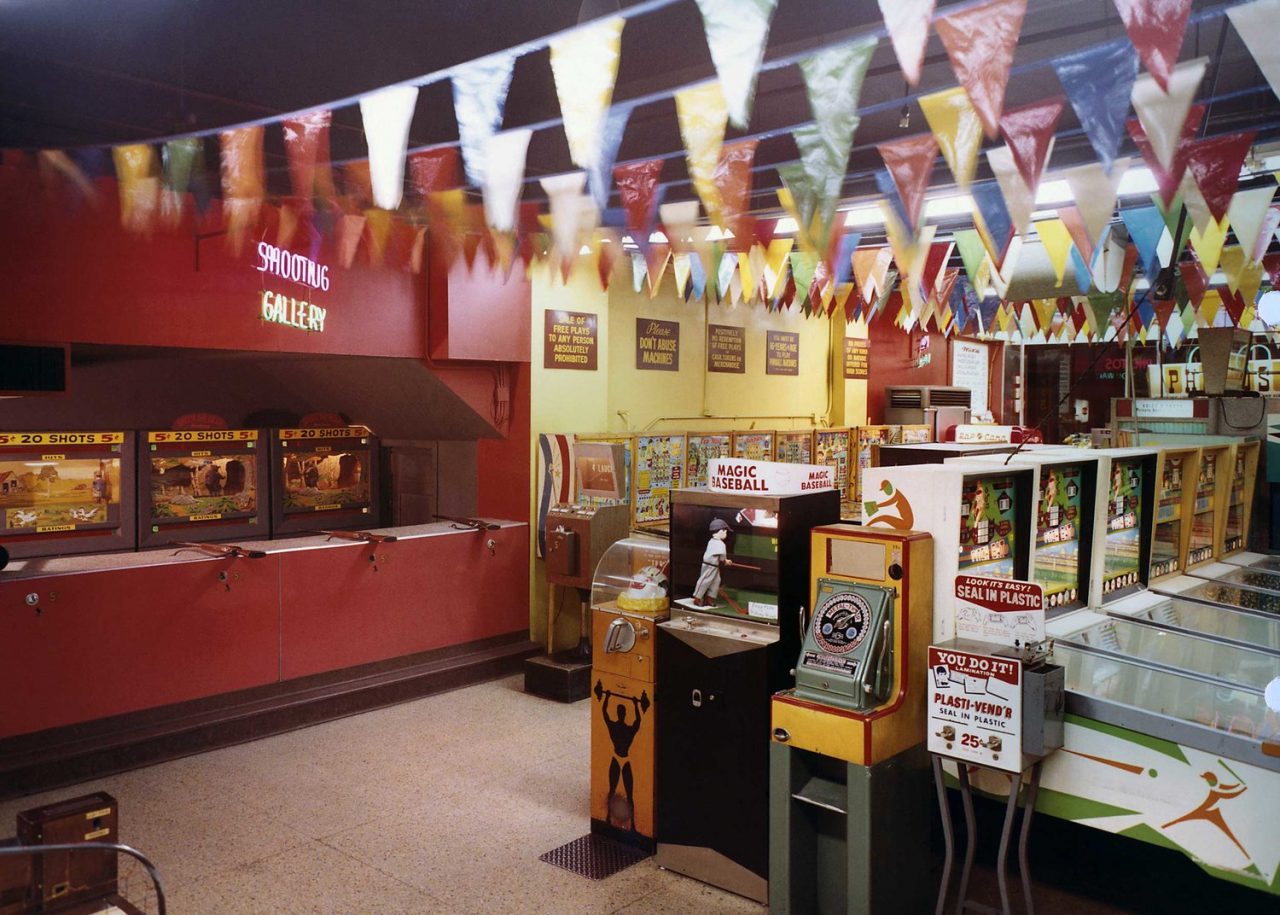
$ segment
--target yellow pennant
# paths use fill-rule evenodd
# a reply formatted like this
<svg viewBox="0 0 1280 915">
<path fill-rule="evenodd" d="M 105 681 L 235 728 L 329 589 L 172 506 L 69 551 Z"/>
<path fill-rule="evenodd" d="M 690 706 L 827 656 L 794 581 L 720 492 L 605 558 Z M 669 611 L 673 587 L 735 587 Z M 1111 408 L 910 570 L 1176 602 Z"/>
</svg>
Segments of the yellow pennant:
<svg viewBox="0 0 1280 915">
<path fill-rule="evenodd" d="M 115 147 L 112 151 L 117 174 L 120 199 L 121 225 L 128 231 L 141 234 L 151 230 L 158 211 L 160 186 L 155 148 L 147 143 Z"/>
<path fill-rule="evenodd" d="M 626 21 L 621 17 L 611 17 L 577 29 L 551 42 L 550 59 L 572 161 L 581 168 L 590 169 L 597 164 L 603 120 L 611 102 L 619 61 L 620 38 Z"/>
<path fill-rule="evenodd" d="M 750 257 L 748 253 L 739 253 L 737 256 L 739 269 L 738 273 L 745 300 L 750 302 L 755 289 L 755 277 Z"/>
<path fill-rule="evenodd" d="M 675 96 L 680 131 L 685 147 L 690 178 L 711 222 L 719 224 L 721 219 L 719 194 L 713 179 L 723 141 L 728 115 L 725 101 L 718 81 L 678 92 Z"/>
<path fill-rule="evenodd" d="M 1204 268 L 1206 275 L 1212 276 L 1219 264 L 1229 225 L 1228 219 L 1225 215 L 1221 221 L 1215 222 L 1210 218 L 1203 232 L 1194 226 L 1191 228 L 1189 236 L 1193 248 Z"/>
<path fill-rule="evenodd" d="M 1057 218 L 1035 222 L 1034 225 L 1055 272 L 1057 286 L 1061 287 L 1064 281 L 1065 273 L 1072 244 L 1072 240 L 1069 231 L 1062 220 Z"/>
<path fill-rule="evenodd" d="M 688 253 L 680 253 L 674 255 L 672 259 L 672 267 L 677 296 L 683 298 L 691 273 L 690 258 L 696 256 Z"/>
<path fill-rule="evenodd" d="M 393 215 L 392 211 L 374 207 L 364 211 L 369 239 L 369 256 L 371 265 L 380 266 L 384 259 L 390 231 L 392 227 Z"/>
<path fill-rule="evenodd" d="M 1214 321 L 1222 307 L 1222 301 L 1218 291 L 1211 289 L 1206 291 L 1199 308 L 1199 318 L 1204 326 L 1213 326 Z"/>
<path fill-rule="evenodd" d="M 983 135 L 981 121 L 964 88 L 958 87 L 921 97 L 918 101 L 933 134 L 958 186 L 966 191 L 975 173 Z"/>
</svg>

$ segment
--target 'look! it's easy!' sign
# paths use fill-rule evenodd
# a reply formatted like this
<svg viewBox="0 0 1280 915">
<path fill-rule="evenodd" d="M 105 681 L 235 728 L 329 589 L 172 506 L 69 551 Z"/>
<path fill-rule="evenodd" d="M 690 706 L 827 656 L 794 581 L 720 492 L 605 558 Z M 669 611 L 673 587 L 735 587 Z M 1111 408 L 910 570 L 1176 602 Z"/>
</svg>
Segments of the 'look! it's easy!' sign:
<svg viewBox="0 0 1280 915">
<path fill-rule="evenodd" d="M 1045 622 L 1043 588 L 1039 583 L 1015 580 L 990 578 L 960 574 L 955 579 L 955 603 L 956 638 L 972 640 L 1018 648 L 1045 640 Z"/>
</svg>

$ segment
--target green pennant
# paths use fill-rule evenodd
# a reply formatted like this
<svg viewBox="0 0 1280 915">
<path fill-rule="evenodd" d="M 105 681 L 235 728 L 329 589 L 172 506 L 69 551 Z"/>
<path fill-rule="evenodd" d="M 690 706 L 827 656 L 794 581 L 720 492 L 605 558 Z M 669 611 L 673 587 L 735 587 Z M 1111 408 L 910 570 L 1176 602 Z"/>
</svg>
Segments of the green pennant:
<svg viewBox="0 0 1280 915">
<path fill-rule="evenodd" d="M 794 251 L 789 255 L 793 278 L 796 286 L 798 297 L 807 297 L 815 275 L 818 262 L 818 251 L 806 250 L 804 251 Z"/>
<path fill-rule="evenodd" d="M 1123 293 L 1118 291 L 1110 293 L 1096 292 L 1088 294 L 1086 306 L 1089 312 L 1091 326 L 1100 341 L 1105 336 L 1110 317 L 1116 307 L 1124 301 Z"/>
<path fill-rule="evenodd" d="M 799 63 L 806 87 L 806 93 L 820 134 L 844 169 L 860 119 L 857 113 L 864 79 L 870 61 L 879 41 L 874 38 L 865 38 L 859 41 L 826 49 L 803 59 Z"/>
<path fill-rule="evenodd" d="M 841 197 L 847 162 L 847 151 L 842 157 L 840 151 L 830 146 L 817 126 L 809 125 L 794 129 L 793 135 L 801 156 L 802 167 L 806 175 L 812 199 L 811 213 L 805 217 L 805 228 L 809 230 L 812 244 L 820 251 L 826 252 L 837 205 Z M 802 210 L 797 199 L 797 208 Z"/>
<path fill-rule="evenodd" d="M 1183 199 L 1180 194 L 1176 196 L 1170 205 L 1166 208 L 1159 192 L 1150 195 L 1152 200 L 1163 219 L 1171 241 L 1177 234 L 1179 219 L 1184 209 Z M 1192 226 L 1192 220 L 1188 212 L 1184 223 L 1178 251 L 1174 255 L 1171 263 L 1177 263 L 1188 242 Z"/>
<path fill-rule="evenodd" d="M 971 283 L 976 289 L 979 275 L 987 251 L 979 233 L 976 229 L 964 229 L 955 231 L 953 235 L 957 248 L 961 256 L 965 271 Z M 981 299 L 983 290 L 976 290 Z"/>
</svg>

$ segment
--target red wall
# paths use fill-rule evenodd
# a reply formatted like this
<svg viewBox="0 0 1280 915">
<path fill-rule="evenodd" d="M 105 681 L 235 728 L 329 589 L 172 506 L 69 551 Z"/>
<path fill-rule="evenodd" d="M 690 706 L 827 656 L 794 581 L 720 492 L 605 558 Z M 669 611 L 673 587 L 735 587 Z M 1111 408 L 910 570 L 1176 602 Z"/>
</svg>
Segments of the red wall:
<svg viewBox="0 0 1280 915">
<path fill-rule="evenodd" d="M 98 181 L 99 204 L 95 207 L 66 188 L 46 192 L 34 170 L 0 166 L 0 273 L 5 279 L 5 338 L 11 340 L 416 357 L 425 356 L 425 281 L 392 262 L 403 262 L 405 226 L 396 229 L 385 267 L 370 267 L 363 249 L 351 270 L 339 267 L 335 241 L 324 241 L 316 259 L 330 266 L 330 290 L 321 292 L 255 270 L 257 241 L 277 241 L 274 211 L 265 206 L 263 222 L 239 254 L 233 252 L 221 225 L 217 201 L 199 225 L 188 200 L 188 217 L 177 230 L 158 230 L 148 239 L 121 229 L 115 181 Z M 312 302 L 327 309 L 324 332 L 318 333 L 261 321 L 261 294 L 264 289 Z M 310 253 L 305 228 L 289 247 L 296 253 Z"/>
<path fill-rule="evenodd" d="M 511 421 L 504 439 L 485 439 L 478 442 L 477 475 L 478 501 L 477 512 L 480 516 L 510 519 L 528 518 L 531 495 L 531 434 L 530 367 L 527 362 L 515 365 L 511 385 Z"/>
</svg>

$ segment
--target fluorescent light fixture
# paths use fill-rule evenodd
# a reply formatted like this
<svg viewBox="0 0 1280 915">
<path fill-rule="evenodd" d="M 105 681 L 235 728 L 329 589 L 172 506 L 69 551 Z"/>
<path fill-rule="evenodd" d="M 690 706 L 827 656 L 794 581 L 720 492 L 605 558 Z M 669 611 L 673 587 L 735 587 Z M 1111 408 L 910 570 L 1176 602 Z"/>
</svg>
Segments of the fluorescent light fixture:
<svg viewBox="0 0 1280 915">
<path fill-rule="evenodd" d="M 783 217 L 778 219 L 775 228 L 774 235 L 793 235 L 797 233 L 798 229 L 798 225 L 795 219 L 791 217 Z"/>
<path fill-rule="evenodd" d="M 587 255 L 591 254 L 592 250 L 590 246 L 585 244 L 580 247 L 579 254 L 582 255 Z"/>
<path fill-rule="evenodd" d="M 1067 181 L 1059 179 L 1042 181 L 1037 190 L 1034 202 L 1040 206 L 1070 203 L 1074 201 L 1074 196 Z"/>
<path fill-rule="evenodd" d="M 622 244 L 627 245 L 636 245 L 633 237 L 629 235 L 623 235 L 621 240 Z"/>
<path fill-rule="evenodd" d="M 936 198 L 927 200 L 924 211 L 927 218 L 942 218 L 973 214 L 973 199 L 967 193 Z"/>
<path fill-rule="evenodd" d="M 668 243 L 668 238 L 662 231 L 653 231 L 648 238 L 649 243 Z"/>
<path fill-rule="evenodd" d="M 1120 180 L 1118 187 L 1118 196 L 1147 196 L 1159 190 L 1159 186 L 1149 168 L 1134 168 L 1127 171 Z"/>
<path fill-rule="evenodd" d="M 863 227 L 883 224 L 884 218 L 879 206 L 856 206 L 847 212 L 844 224 L 848 227 Z"/>
</svg>

